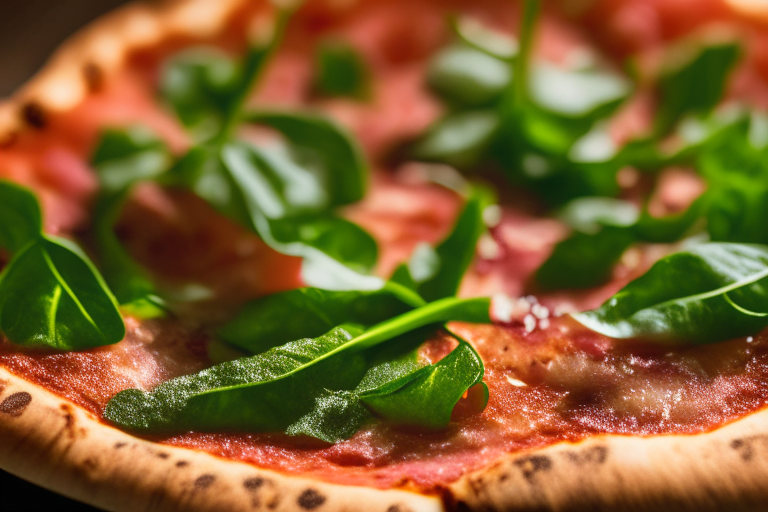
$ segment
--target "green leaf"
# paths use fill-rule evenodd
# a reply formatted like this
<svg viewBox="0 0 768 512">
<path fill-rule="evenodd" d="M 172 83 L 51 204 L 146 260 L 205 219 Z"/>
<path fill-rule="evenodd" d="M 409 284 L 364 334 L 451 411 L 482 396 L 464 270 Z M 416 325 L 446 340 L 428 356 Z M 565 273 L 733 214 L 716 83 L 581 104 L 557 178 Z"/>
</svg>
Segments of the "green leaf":
<svg viewBox="0 0 768 512">
<path fill-rule="evenodd" d="M 161 72 L 160 81 L 161 96 L 191 133 L 195 141 L 204 141 L 212 138 L 223 130 L 232 97 L 242 79 L 240 65 L 233 58 L 221 51 L 213 48 L 192 48 L 176 55 L 166 63 Z"/>
<path fill-rule="evenodd" d="M 135 430 L 165 431 L 194 429 L 204 431 L 219 430 L 270 431 L 283 430 L 311 407 L 314 399 L 314 390 L 337 389 L 354 386 L 364 370 L 362 357 L 330 357 L 346 349 L 363 331 L 357 326 L 340 326 L 317 338 L 294 341 L 258 355 L 219 364 L 195 374 L 177 378 L 161 384 L 152 393 L 131 389 L 119 393 L 108 402 L 104 414 L 105 418 L 121 426 Z"/>
<path fill-rule="evenodd" d="M 427 84 L 449 104 L 465 107 L 487 106 L 498 100 L 511 81 L 511 70 L 507 63 L 482 51 L 462 45 L 456 45 L 447 48 L 438 53 L 431 62 L 427 72 Z"/>
<path fill-rule="evenodd" d="M 102 132 L 94 152 L 91 158 L 91 164 L 97 172 L 101 195 L 110 195 L 120 193 L 139 181 L 155 179 L 167 170 L 171 163 L 171 156 L 170 151 L 166 144 L 151 131 L 139 125 L 121 129 L 109 129 Z"/>
<path fill-rule="evenodd" d="M 710 195 L 705 193 L 694 201 L 685 211 L 677 214 L 660 217 L 654 217 L 644 211 L 639 220 L 633 227 L 633 231 L 640 241 L 655 243 L 673 243 L 685 237 L 703 216 L 711 203 Z"/>
<path fill-rule="evenodd" d="M 557 244 L 549 257 L 536 272 L 536 280 L 542 288 L 548 290 L 568 288 L 589 288 L 600 284 L 608 280 L 615 264 L 626 250 L 636 239 L 628 228 L 613 226 L 604 226 L 600 231 L 591 234 L 576 232 L 566 239 Z"/>
<path fill-rule="evenodd" d="M 320 207 L 325 192 L 317 180 L 306 179 L 298 180 L 297 176 L 305 172 L 303 168 L 283 165 L 263 151 L 245 144 L 229 144 L 223 149 L 222 158 L 229 177 L 236 186 L 249 217 L 249 223 L 265 242 L 279 252 L 304 258 L 302 276 L 308 285 L 329 289 L 377 289 L 382 284 L 380 279 L 366 275 L 376 261 L 378 250 L 375 242 L 369 234 L 350 222 L 317 209 L 311 217 L 312 210 Z M 305 202 L 297 206 L 297 197 Z M 292 199 L 291 186 L 295 192 Z"/>
<path fill-rule="evenodd" d="M 561 210 L 560 217 L 576 230 L 570 237 L 558 243 L 550 256 L 537 271 L 536 278 L 541 287 L 548 290 L 566 288 L 587 288 L 599 285 L 609 280 L 613 268 L 625 251 L 635 242 L 672 243 L 682 238 L 701 217 L 709 200 L 707 196 L 701 196 L 685 211 L 679 214 L 662 217 L 654 217 L 645 212 L 641 214 L 633 204 L 616 199 L 596 197 L 582 198 L 572 201 Z"/>
<path fill-rule="evenodd" d="M 294 435 L 307 435 L 332 443 L 349 438 L 373 415 L 395 424 L 437 429 L 446 427 L 450 421 L 452 411 L 465 392 L 474 385 L 482 382 L 484 367 L 478 355 L 470 345 L 462 340 L 457 348 L 435 364 L 424 366 L 418 364 L 415 350 L 398 358 L 372 367 L 353 391 L 327 391 L 316 398 L 315 405 L 312 410 L 287 429 L 287 433 Z"/>
<path fill-rule="evenodd" d="M 16 253 L 20 250 L 39 237 L 42 230 L 42 216 L 37 199 L 32 192 L 25 188 L 5 180 L 0 180 L 0 246 L 12 253 Z"/>
<path fill-rule="evenodd" d="M 689 113 L 705 113 L 713 108 L 720 102 L 731 72 L 740 57 L 741 52 L 738 44 L 729 42 L 709 45 L 700 48 L 689 58 L 663 74 L 658 82 L 661 97 L 655 124 L 655 133 L 660 136 L 665 135 L 672 130 L 682 116 Z"/>
<path fill-rule="evenodd" d="M 452 30 L 463 44 L 471 48 L 500 60 L 509 61 L 513 60 L 518 53 L 518 43 L 515 39 L 504 33 L 498 32 L 490 29 L 472 17 L 466 16 L 457 16 L 449 18 L 449 23 Z"/>
<path fill-rule="evenodd" d="M 633 91 L 628 79 L 614 72 L 597 70 L 567 70 L 550 64 L 540 63 L 531 69 L 530 86 L 531 101 L 538 107 L 548 112 L 567 118 L 596 118 L 603 117 L 613 111 Z"/>
<path fill-rule="evenodd" d="M 423 367 L 408 375 L 360 393 L 361 401 L 378 416 L 395 424 L 418 426 L 437 429 L 446 427 L 449 423 L 453 409 L 464 393 L 471 387 L 482 382 L 484 368 L 478 353 L 465 341 L 461 340 L 459 346 L 437 363 Z M 486 386 L 485 390 L 486 404 L 488 391 Z"/>
<path fill-rule="evenodd" d="M 83 252 L 75 244 L 62 239 L 40 236 L 18 252 L 0 276 L 0 329 L 11 342 L 32 347 L 50 347 L 62 350 L 78 350 L 116 343 L 122 340 L 125 334 L 125 328 L 114 297 L 94 266 Z"/>
<path fill-rule="evenodd" d="M 371 326 L 424 304 L 420 297 L 394 283 L 388 283 L 382 289 L 370 291 L 333 291 L 314 288 L 301 288 L 271 295 L 247 303 L 236 317 L 219 329 L 218 334 L 224 341 L 253 353 L 259 353 L 292 340 L 316 337 L 341 324 L 353 324 Z"/>
<path fill-rule="evenodd" d="M 329 193 L 331 205 L 335 206 L 348 204 L 362 199 L 367 188 L 368 166 L 362 151 L 353 137 L 343 128 L 329 118 L 319 115 L 304 113 L 280 112 L 265 112 L 248 112 L 245 117 L 248 122 L 266 125 L 283 134 L 291 148 L 302 156 L 301 160 L 319 169 L 321 183 Z"/>
<path fill-rule="evenodd" d="M 463 209 L 459 214 L 452 230 L 446 238 L 434 249 L 425 243 L 417 245 L 407 264 L 401 264 L 393 273 L 391 280 L 415 291 L 428 302 L 456 295 L 464 275 L 475 256 L 477 243 L 480 237 L 486 230 L 483 214 L 486 208 L 495 202 L 492 191 L 476 185 L 471 187 L 469 197 Z"/>
<path fill-rule="evenodd" d="M 290 14 L 289 10 L 280 10 L 273 31 L 260 40 L 252 42 L 244 58 L 239 62 L 220 50 L 208 47 L 194 48 L 175 55 L 161 71 L 160 84 L 161 95 L 191 133 L 196 142 L 214 141 L 219 143 L 229 140 L 241 120 L 240 116 L 244 104 L 269 59 L 281 41 Z"/>
<path fill-rule="evenodd" d="M 764 328 L 768 323 L 765 317 L 746 314 L 731 304 L 736 303 L 743 309 L 760 312 L 768 309 L 768 247 L 759 245 L 711 243 L 697 246 L 687 251 L 676 253 L 660 260 L 645 274 L 627 285 L 598 309 L 575 315 L 575 319 L 591 329 L 613 338 L 638 338 L 659 343 L 678 345 L 710 343 L 753 334 Z"/>
<path fill-rule="evenodd" d="M 221 364 L 194 375 L 177 378 L 160 385 L 152 392 L 126 390 L 115 396 L 104 409 L 106 418 L 124 427 L 139 430 L 282 430 L 311 409 L 315 398 L 323 389 L 350 389 L 360 380 L 364 371 L 364 361 L 356 361 L 355 354 L 424 326 L 450 320 L 489 322 L 490 299 L 458 299 L 452 298 L 435 302 L 378 324 L 367 330 L 351 325 L 341 326 L 318 338 L 309 338 L 291 342 L 258 355 Z"/>
<path fill-rule="evenodd" d="M 316 71 L 315 86 L 320 94 L 327 96 L 349 97 L 357 99 L 366 99 L 370 93 L 369 72 L 363 59 L 351 45 L 343 41 L 337 40 L 327 40 L 318 45 L 315 56 L 315 63 Z"/>
<path fill-rule="evenodd" d="M 598 197 L 584 197 L 573 200 L 560 210 L 558 217 L 576 230 L 588 234 L 596 234 L 604 225 L 629 227 L 636 223 L 640 217 L 639 209 L 632 203 L 614 198 Z"/>
<path fill-rule="evenodd" d="M 500 120 L 498 114 L 495 110 L 468 110 L 447 115 L 431 126 L 425 135 L 412 149 L 413 154 L 418 159 L 444 162 L 462 168 L 468 168 L 477 164 L 496 138 L 500 125 Z"/>
<path fill-rule="evenodd" d="M 248 227 L 252 227 L 248 211 L 238 184 L 231 175 L 221 159 L 221 152 L 219 148 L 200 145 L 194 147 L 175 164 L 170 173 L 175 184 L 186 187 L 213 206 L 217 210 L 224 215 Z"/>
</svg>

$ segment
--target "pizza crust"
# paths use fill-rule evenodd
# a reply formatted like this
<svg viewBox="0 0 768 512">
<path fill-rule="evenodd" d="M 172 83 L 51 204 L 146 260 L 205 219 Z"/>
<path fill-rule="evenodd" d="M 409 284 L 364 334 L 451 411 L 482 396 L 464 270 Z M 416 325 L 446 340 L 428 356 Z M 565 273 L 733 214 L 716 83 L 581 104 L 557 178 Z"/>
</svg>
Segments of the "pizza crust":
<svg viewBox="0 0 768 512">
<path fill-rule="evenodd" d="M 451 485 L 448 494 L 453 500 L 452 505 L 460 510 L 525 510 L 656 511 L 663 510 L 686 511 L 747 511 L 762 510 L 768 500 L 768 489 L 765 484 L 768 473 L 768 410 L 762 410 L 710 432 L 694 435 L 672 435 L 641 437 L 611 435 L 594 437 L 577 443 L 562 443 L 538 450 L 508 456 L 487 469 L 468 475 Z"/>
<path fill-rule="evenodd" d="M 576 443 L 564 443 L 507 456 L 490 467 L 468 475 L 440 491 L 440 496 L 424 496 L 399 490 L 381 490 L 332 484 L 257 468 L 249 464 L 221 459 L 199 451 L 162 445 L 139 439 L 100 422 L 94 415 L 75 404 L 0 368 L 0 467 L 49 489 L 112 511 L 243 511 L 250 510 L 299 511 L 431 512 L 445 510 L 697 510 L 751 510 L 762 507 L 768 500 L 768 411 L 762 410 L 706 434 L 646 437 L 600 436 Z M 106 76 L 119 71 L 127 55 L 138 49 L 154 46 L 173 37 L 206 38 L 221 32 L 247 0 L 177 0 L 154 5 L 132 4 L 109 15 L 74 36 L 52 58 L 43 70 L 11 99 L 0 104 L 0 142 L 10 140 L 22 130 L 40 128 L 35 120 L 48 111 L 68 111 L 88 95 L 95 75 Z"/>
<path fill-rule="evenodd" d="M 76 106 L 93 90 L 94 82 L 117 73 L 123 65 L 127 56 L 140 49 L 154 46 L 176 37 L 199 39 L 210 38 L 221 32 L 237 10 L 248 2 L 244 0 L 169 0 L 162 2 L 129 4 L 100 18 L 71 37 L 57 50 L 38 73 L 8 100 L 0 102 L 0 142 L 10 140 L 22 130 L 41 127 L 40 119 L 50 112 L 64 112 Z M 262 4 L 267 7 L 268 0 L 262 0 Z"/>
<path fill-rule="evenodd" d="M 248 464 L 221 459 L 199 451 L 162 445 L 139 439 L 102 423 L 90 412 L 0 368 L 0 467 L 21 477 L 65 495 L 112 511 L 203 512 L 223 511 L 232 512 L 263 510 L 292 512 L 301 511 L 436 512 L 443 510 L 440 498 L 398 490 L 385 490 L 337 485 L 261 469 Z"/>
</svg>

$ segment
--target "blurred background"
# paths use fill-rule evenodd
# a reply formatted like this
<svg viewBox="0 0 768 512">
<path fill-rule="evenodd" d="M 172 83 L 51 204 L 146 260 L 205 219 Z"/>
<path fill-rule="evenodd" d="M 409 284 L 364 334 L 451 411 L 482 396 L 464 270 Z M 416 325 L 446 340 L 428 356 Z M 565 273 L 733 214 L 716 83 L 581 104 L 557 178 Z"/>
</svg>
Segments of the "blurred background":
<svg viewBox="0 0 768 512">
<path fill-rule="evenodd" d="M 0 0 L 0 97 L 6 97 L 37 71 L 44 63 L 48 55 L 72 33 L 98 16 L 126 2 L 126 0 Z M 0 496 L 4 497 L 0 502 L 0 510 L 5 512 L 99 512 L 95 508 L 64 498 L 12 476 L 0 469 Z M 13 496 L 20 498 L 11 502 Z"/>
<path fill-rule="evenodd" d="M 49 54 L 64 40 L 76 30 L 101 14 L 127 2 L 123 0 L 0 0 L 0 97 L 6 97 L 42 66 Z"/>
</svg>

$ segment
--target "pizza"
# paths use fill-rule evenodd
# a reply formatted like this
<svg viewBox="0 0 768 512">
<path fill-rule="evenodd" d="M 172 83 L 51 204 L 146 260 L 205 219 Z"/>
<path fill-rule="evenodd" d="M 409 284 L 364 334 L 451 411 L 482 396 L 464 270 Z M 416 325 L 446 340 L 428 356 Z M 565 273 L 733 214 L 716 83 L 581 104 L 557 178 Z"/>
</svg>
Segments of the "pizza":
<svg viewBox="0 0 768 512">
<path fill-rule="evenodd" d="M 108 510 L 442 511 L 469 510 L 756 510 L 765 504 L 768 373 L 768 233 L 763 227 L 768 196 L 768 69 L 765 6 L 746 0 L 523 0 L 308 0 L 300 5 L 262 0 L 180 0 L 128 6 L 98 21 L 67 42 L 34 79 L 0 107 L 0 468 L 52 490 Z"/>
</svg>

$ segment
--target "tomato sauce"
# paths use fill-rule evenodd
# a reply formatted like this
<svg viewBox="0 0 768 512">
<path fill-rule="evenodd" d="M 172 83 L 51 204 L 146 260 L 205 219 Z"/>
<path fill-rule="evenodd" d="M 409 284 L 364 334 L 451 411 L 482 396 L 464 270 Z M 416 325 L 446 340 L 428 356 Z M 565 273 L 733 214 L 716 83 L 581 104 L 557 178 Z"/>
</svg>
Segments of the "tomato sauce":
<svg viewBox="0 0 768 512">
<path fill-rule="evenodd" d="M 616 268 L 611 282 L 597 289 L 515 299 L 493 325 L 454 324 L 453 328 L 475 346 L 485 362 L 490 401 L 482 414 L 461 402 L 448 429 L 438 432 L 416 431 L 375 423 L 336 445 L 279 434 L 184 433 L 152 440 L 195 449 L 281 471 L 349 484 L 429 490 L 492 462 L 503 454 L 604 433 L 643 435 L 703 432 L 762 408 L 768 395 L 768 334 L 702 347 L 672 349 L 606 338 L 585 329 L 562 313 L 596 306 L 670 250 L 668 246 L 647 246 L 629 251 Z M 337 118 L 357 135 L 375 169 L 372 190 L 364 201 L 347 209 L 346 215 L 370 231 L 379 241 L 382 253 L 378 272 L 384 277 L 422 241 L 435 243 L 448 231 L 461 203 L 452 192 L 422 181 L 407 166 L 393 167 L 385 157 L 398 144 L 419 133 L 443 112 L 441 106 L 424 86 L 424 69 L 429 56 L 451 39 L 443 19 L 446 2 L 391 0 L 363 2 L 345 10 L 312 4 L 294 18 L 287 39 L 252 100 L 255 105 L 311 105 Z M 0 365 L 99 414 L 113 395 L 124 388 L 150 389 L 173 377 L 193 373 L 209 365 L 205 350 L 215 325 L 242 301 L 300 285 L 298 260 L 275 253 L 254 236 L 188 194 L 144 186 L 136 191 L 117 230 L 133 255 L 171 289 L 203 291 L 204 301 L 179 318 L 140 322 L 128 317 L 126 340 L 112 346 L 72 353 L 30 352 L 0 341 Z M 162 52 L 149 59 L 143 56 L 71 112 L 51 117 L 40 131 L 27 132 L 0 150 L 0 175 L 34 188 L 42 198 L 47 231 L 70 235 L 85 228 L 97 182 L 86 163 L 101 126 L 139 122 L 151 126 L 178 153 L 190 143 L 173 117 L 156 104 L 154 81 Z M 732 85 L 731 95 L 760 90 L 768 70 L 768 40 L 750 20 L 741 20 L 718 1 L 662 0 L 605 0 L 584 11 L 569 13 L 582 24 L 574 25 L 555 12 L 547 12 L 538 33 L 539 57 L 566 64 L 574 51 L 604 52 L 615 58 L 635 55 L 651 63 L 665 42 L 701 30 L 713 21 L 738 23 L 750 43 L 748 55 Z M 463 283 L 461 296 L 503 294 L 517 298 L 535 292 L 530 277 L 568 230 L 555 219 L 537 217 L 529 199 L 523 198 L 506 205 Z M 313 97 L 310 47 L 326 34 L 349 39 L 364 56 L 373 73 L 374 95 L 368 104 Z M 678 211 L 702 190 L 699 183 L 678 169 L 654 200 L 659 212 Z M 447 2 L 504 31 L 516 24 L 517 8 L 508 1 Z M 654 98 L 643 93 L 623 111 L 612 132 L 619 141 L 647 128 Z M 436 360 L 449 349 L 450 339 L 437 334 L 423 350 Z M 245 29 L 236 25 L 219 43 L 230 48 Z"/>
</svg>

